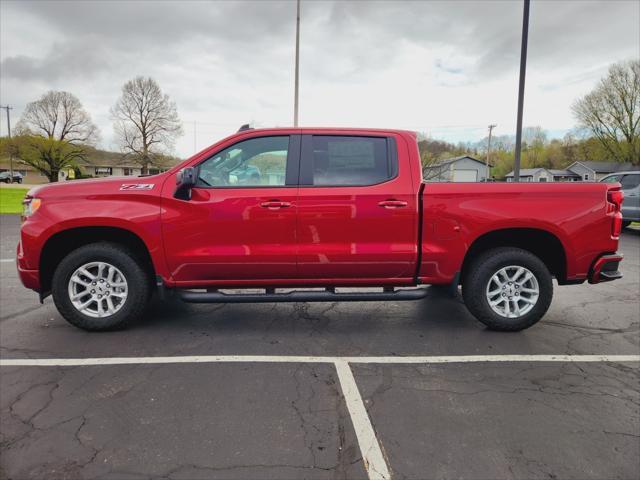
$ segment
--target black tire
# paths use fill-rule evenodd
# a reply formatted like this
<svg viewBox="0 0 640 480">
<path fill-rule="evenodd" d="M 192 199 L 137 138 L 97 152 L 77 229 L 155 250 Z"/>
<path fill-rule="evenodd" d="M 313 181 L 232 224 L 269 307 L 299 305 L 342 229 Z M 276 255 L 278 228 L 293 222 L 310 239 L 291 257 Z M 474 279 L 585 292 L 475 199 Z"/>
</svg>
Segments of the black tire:
<svg viewBox="0 0 640 480">
<path fill-rule="evenodd" d="M 552 276 L 544 263 L 536 256 L 528 251 L 517 248 L 507 247 L 502 247 L 483 252 L 466 270 L 462 284 L 462 293 L 465 304 L 470 312 L 481 322 L 491 329 L 499 331 L 519 331 L 527 328 L 538 322 L 547 311 L 551 303 L 553 295 L 553 289 Z M 508 318 L 497 313 L 492 309 L 487 298 L 487 287 L 492 277 L 502 268 L 509 266 L 520 266 L 526 268 L 535 276 L 539 289 L 537 301 L 531 310 L 520 317 Z"/>
<path fill-rule="evenodd" d="M 68 322 L 79 328 L 90 331 L 104 331 L 124 328 L 143 314 L 149 302 L 151 289 L 149 273 L 143 268 L 142 263 L 134 254 L 121 245 L 104 242 L 85 245 L 71 252 L 60 262 L 55 271 L 52 280 L 52 296 L 57 309 Z M 97 318 L 86 315 L 75 308 L 69 296 L 68 285 L 72 275 L 79 267 L 94 261 L 106 262 L 117 268 L 125 276 L 128 291 L 122 307 L 111 316 Z"/>
<path fill-rule="evenodd" d="M 622 228 L 626 228 L 630 226 L 632 222 L 633 221 L 625 221 L 623 220 L 622 224 Z"/>
</svg>

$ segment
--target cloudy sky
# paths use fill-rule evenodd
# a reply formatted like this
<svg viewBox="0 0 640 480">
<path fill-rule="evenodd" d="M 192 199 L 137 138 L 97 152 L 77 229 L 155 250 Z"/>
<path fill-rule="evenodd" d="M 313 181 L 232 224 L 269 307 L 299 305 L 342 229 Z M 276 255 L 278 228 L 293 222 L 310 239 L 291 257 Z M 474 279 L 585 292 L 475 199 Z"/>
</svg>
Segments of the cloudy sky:
<svg viewBox="0 0 640 480">
<path fill-rule="evenodd" d="M 116 149 L 109 112 L 125 81 L 137 75 L 151 75 L 176 102 L 186 132 L 176 145 L 176 154 L 186 157 L 236 130 L 243 123 L 251 122 L 258 126 L 284 126 L 292 124 L 295 11 L 295 1 L 94 1 L 0 1 L 0 103 L 13 105 L 13 124 L 17 121 L 25 105 L 50 89 L 69 91 L 77 95 L 101 130 L 101 147 Z M 510 134 L 515 128 L 522 8 L 521 0 L 481 1 L 302 1 L 300 84 L 300 125 L 394 127 L 421 131 L 450 141 L 483 139 L 488 123 L 498 123 L 497 134 Z M 528 69 L 524 125 L 539 125 L 557 135 L 574 125 L 569 107 L 575 98 L 591 90 L 612 62 L 640 57 L 640 1 L 533 0 L 531 8 Z M 4 118 L 0 133 L 7 134 Z"/>
</svg>

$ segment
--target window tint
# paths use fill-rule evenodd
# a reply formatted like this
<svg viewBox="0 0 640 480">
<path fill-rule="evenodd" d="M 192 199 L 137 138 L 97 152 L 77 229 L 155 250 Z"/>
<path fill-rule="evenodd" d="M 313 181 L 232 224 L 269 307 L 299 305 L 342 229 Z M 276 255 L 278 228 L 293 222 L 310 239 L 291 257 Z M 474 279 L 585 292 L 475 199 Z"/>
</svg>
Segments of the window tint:
<svg viewBox="0 0 640 480">
<path fill-rule="evenodd" d="M 636 174 L 638 175 L 624 175 L 622 178 L 621 183 L 622 189 L 632 189 L 640 185 L 640 174 Z"/>
<path fill-rule="evenodd" d="M 360 185 L 370 185 L 383 182 L 396 176 L 397 172 L 397 160 L 395 155 L 389 155 L 386 138 L 371 137 L 325 136 L 312 136 L 312 184 L 319 186 Z"/>
<path fill-rule="evenodd" d="M 278 136 L 276 137 L 262 137 L 249 139 L 238 143 L 218 153 L 201 163 L 199 167 L 197 186 L 203 187 L 228 186 L 248 187 L 255 186 L 285 186 L 286 167 L 289 144 L 289 136 Z"/>
</svg>

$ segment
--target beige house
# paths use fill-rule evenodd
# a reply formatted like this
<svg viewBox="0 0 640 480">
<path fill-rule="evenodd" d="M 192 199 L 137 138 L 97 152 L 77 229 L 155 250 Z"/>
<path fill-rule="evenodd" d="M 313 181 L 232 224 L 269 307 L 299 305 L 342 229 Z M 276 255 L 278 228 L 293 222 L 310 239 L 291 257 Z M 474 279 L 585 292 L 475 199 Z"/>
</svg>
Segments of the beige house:
<svg viewBox="0 0 640 480">
<path fill-rule="evenodd" d="M 141 166 L 119 153 L 100 150 L 92 150 L 86 161 L 80 162 L 78 167 L 83 177 L 134 176 L 141 175 Z M 20 159 L 13 158 L 13 171 L 22 174 L 24 184 L 40 184 L 49 182 L 47 177 Z M 170 157 L 165 157 L 160 164 L 149 168 L 149 174 L 156 174 L 167 170 L 181 160 Z M 72 168 L 67 168 L 59 172 L 58 181 L 73 180 L 76 176 L 76 171 Z M 3 156 L 0 160 L 0 172 L 10 170 L 10 163 L 9 158 Z"/>
</svg>

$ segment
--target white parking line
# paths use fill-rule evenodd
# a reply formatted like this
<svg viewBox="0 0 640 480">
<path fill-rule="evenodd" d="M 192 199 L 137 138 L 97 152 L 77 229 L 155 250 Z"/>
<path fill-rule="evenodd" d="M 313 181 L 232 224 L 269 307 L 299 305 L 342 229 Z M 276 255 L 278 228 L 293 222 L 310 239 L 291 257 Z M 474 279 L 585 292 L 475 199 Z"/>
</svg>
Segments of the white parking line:
<svg viewBox="0 0 640 480">
<path fill-rule="evenodd" d="M 31 359 L 0 359 L 0 367 L 31 367 L 98 366 L 121 365 L 159 364 L 214 363 L 320 363 L 331 364 L 335 366 L 343 395 L 356 435 L 366 471 L 370 480 L 387 480 L 391 478 L 389 469 L 356 383 L 350 364 L 429 364 L 484 363 L 534 362 L 538 363 L 595 362 L 609 363 L 640 362 L 640 355 L 490 355 L 444 356 L 372 357 L 285 356 L 216 356 L 205 355 L 201 356 L 135 357 L 80 358 L 62 359 L 49 358 Z"/>
<path fill-rule="evenodd" d="M 5 263 L 14 262 L 17 260 L 10 258 L 6 259 L 0 259 L 0 263 Z"/>
<path fill-rule="evenodd" d="M 403 356 L 361 357 L 301 356 L 243 356 L 227 355 L 221 356 L 201 355 L 203 356 L 133 357 L 75 358 L 61 359 L 57 358 L 23 359 L 12 359 L 0 358 L 0 366 L 77 366 L 139 364 L 215 363 L 335 363 L 341 361 L 348 363 L 367 364 L 422 364 L 504 362 L 611 362 L 615 363 L 626 362 L 640 362 L 640 355 L 481 355 L 459 356 Z"/>
<path fill-rule="evenodd" d="M 340 384 L 356 435 L 363 460 L 364 465 L 370 480 L 390 480 L 390 473 L 374 430 L 360 394 L 351 369 L 349 365 L 346 361 L 338 360 L 335 364 Z"/>
</svg>

